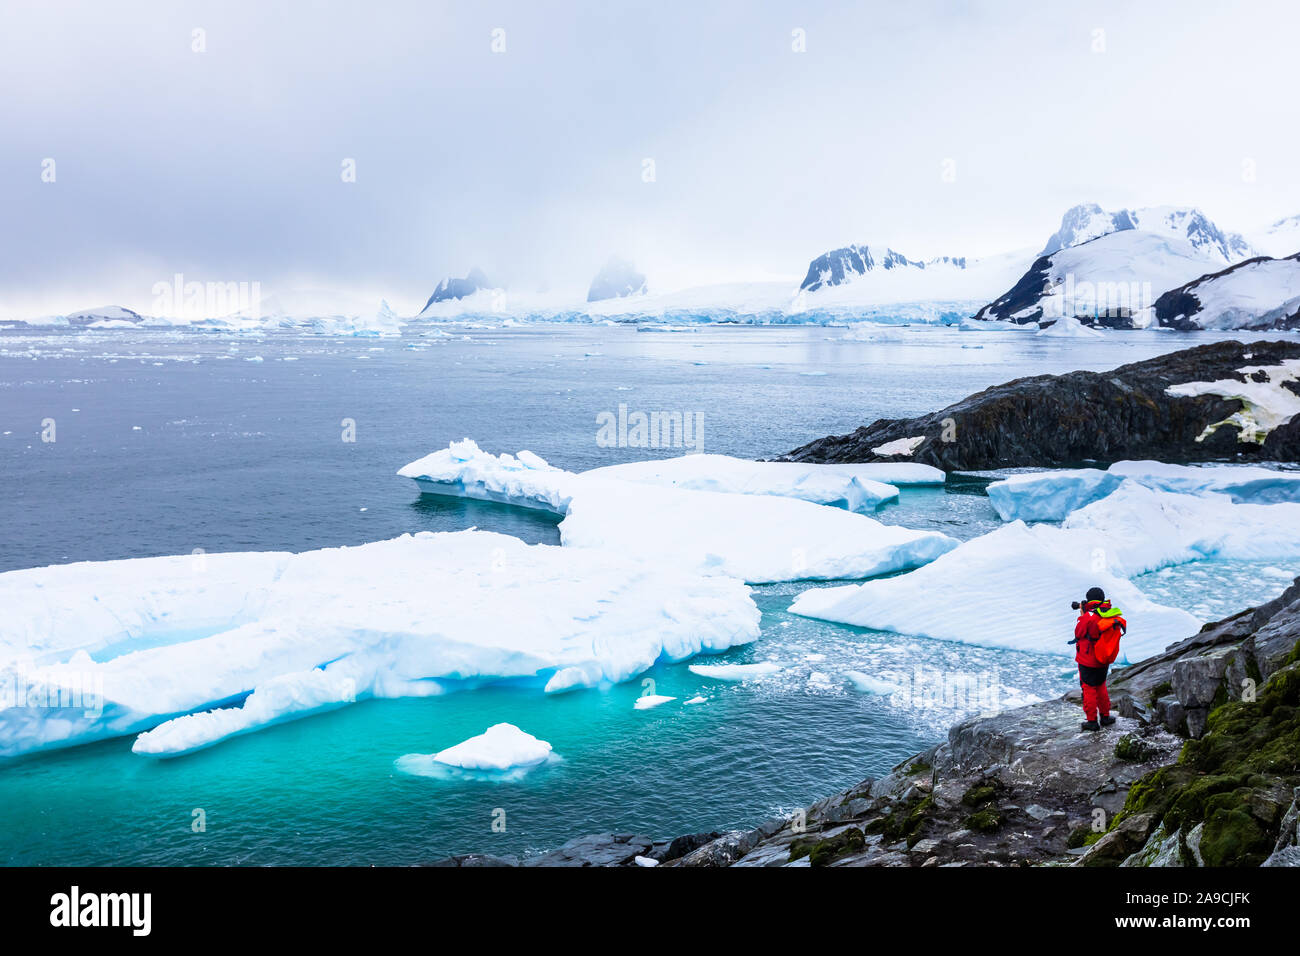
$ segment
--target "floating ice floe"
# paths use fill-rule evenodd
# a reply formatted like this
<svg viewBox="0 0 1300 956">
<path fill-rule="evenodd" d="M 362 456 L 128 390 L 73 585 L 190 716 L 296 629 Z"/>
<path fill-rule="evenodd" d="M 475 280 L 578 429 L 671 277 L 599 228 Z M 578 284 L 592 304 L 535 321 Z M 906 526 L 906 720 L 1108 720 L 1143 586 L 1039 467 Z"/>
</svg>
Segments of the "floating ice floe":
<svg viewBox="0 0 1300 956">
<path fill-rule="evenodd" d="M 1300 559 L 1300 503 L 1238 504 L 1225 495 L 1189 495 L 1154 490 L 1126 480 L 1115 492 L 1068 515 L 1061 529 L 1086 532 L 1096 559 L 1104 560 L 1112 572 L 1129 577 L 1177 564 L 1210 558 L 1252 561 Z"/>
<path fill-rule="evenodd" d="M 1072 512 L 1114 492 L 1125 479 L 1154 490 L 1196 495 L 1223 494 L 1238 503 L 1267 504 L 1285 502 L 1300 502 L 1300 471 L 1283 471 L 1255 465 L 1217 465 L 1189 466 L 1150 461 L 1121 461 L 1107 469 L 1068 469 L 1018 474 L 989 484 L 986 489 L 990 501 L 1003 520 L 1062 521 Z"/>
<path fill-rule="evenodd" d="M 530 452 L 498 456 L 483 451 L 469 438 L 401 468 L 399 475 L 414 479 L 422 492 L 504 502 L 566 515 L 558 527 L 564 547 L 604 549 L 675 567 L 699 569 L 760 583 L 806 579 L 863 578 L 919 566 L 956 546 L 956 540 L 935 531 L 917 531 L 881 523 L 864 515 L 792 497 L 696 490 L 557 469 Z M 720 479 L 734 487 L 746 469 L 728 465 L 730 477 Z M 775 487 L 786 479 L 764 478 Z M 858 473 L 839 472 L 857 479 Z M 918 480 L 926 473 L 914 471 Z"/>
<path fill-rule="evenodd" d="M 678 699 L 674 696 L 670 696 L 653 694 L 646 694 L 637 698 L 634 704 L 634 709 L 639 710 L 651 709 L 672 701 Z"/>
<path fill-rule="evenodd" d="M 369 697 L 423 696 L 467 683 L 515 679 L 552 692 L 628 680 L 662 660 L 675 661 L 753 641 L 759 636 L 759 613 L 743 583 L 595 550 L 532 546 L 506 535 L 471 530 L 453 533 L 422 533 L 360 546 L 300 553 L 216 554 L 74 564 L 0 574 L 0 704 L 0 757 L 146 730 L 133 748 L 139 753 L 174 756 L 241 733 Z"/>
<path fill-rule="evenodd" d="M 694 664 L 688 665 L 688 669 L 695 674 L 703 677 L 727 681 L 743 681 L 756 677 L 767 676 L 778 672 L 782 669 L 780 664 L 769 661 L 751 664 Z"/>
<path fill-rule="evenodd" d="M 549 742 L 541 740 L 510 723 L 499 723 L 490 727 L 483 733 L 432 755 L 422 754 L 407 754 L 395 760 L 395 767 L 404 772 L 422 776 L 494 779 L 518 779 L 532 769 L 557 759 Z"/>
<path fill-rule="evenodd" d="M 1089 587 L 1101 586 L 1114 603 L 1125 611 L 1130 626 L 1121 648 L 1127 660 L 1139 660 L 1197 632 L 1202 622 L 1184 610 L 1156 605 L 1128 580 L 1107 570 L 1092 567 L 1095 537 L 1087 531 L 1062 529 L 1044 525 L 1031 527 L 1017 521 L 963 544 L 926 566 L 903 575 L 847 586 L 811 589 L 800 594 L 789 610 L 804 616 L 875 629 L 995 647 L 1073 655 L 1069 642 L 1077 613 L 1070 608 L 1070 600 L 1081 600 Z"/>
<path fill-rule="evenodd" d="M 844 673 L 844 677 L 859 691 L 866 694 L 887 696 L 896 693 L 902 689 L 900 685 L 895 683 L 868 675 L 859 671 L 851 670 Z"/>
<path fill-rule="evenodd" d="M 899 487 L 875 476 L 893 471 L 905 476 L 909 466 L 915 483 L 943 484 L 945 473 L 929 466 L 910 464 L 903 467 L 884 465 L 809 465 L 791 462 L 758 462 L 720 455 L 694 454 L 673 458 L 608 466 L 581 473 L 585 477 L 613 479 L 680 489 L 796 498 L 855 511 L 869 511 L 884 503 L 898 498 Z"/>
<path fill-rule="evenodd" d="M 1071 512 L 1106 496 L 1118 488 L 1123 479 L 1120 475 L 1098 469 L 1063 469 L 1050 472 L 1017 474 L 989 484 L 985 490 L 990 502 L 1004 521 L 1020 520 L 1031 521 L 1061 521 Z"/>
</svg>

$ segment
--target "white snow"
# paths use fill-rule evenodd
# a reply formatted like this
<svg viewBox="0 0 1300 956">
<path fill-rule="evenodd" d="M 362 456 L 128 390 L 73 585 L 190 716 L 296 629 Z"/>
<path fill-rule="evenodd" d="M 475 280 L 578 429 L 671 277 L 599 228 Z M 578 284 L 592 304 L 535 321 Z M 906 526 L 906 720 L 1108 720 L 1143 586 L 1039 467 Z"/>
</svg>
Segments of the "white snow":
<svg viewBox="0 0 1300 956">
<path fill-rule="evenodd" d="M 899 439 L 871 448 L 874 454 L 885 456 L 911 456 L 925 440 L 925 435 Z"/>
<path fill-rule="evenodd" d="M 675 458 L 614 465 L 583 472 L 583 476 L 614 479 L 683 489 L 796 498 L 855 511 L 870 511 L 886 501 L 897 500 L 899 493 L 897 486 L 870 478 L 859 469 L 864 466 L 846 466 L 754 461 L 713 454 L 693 454 Z M 941 483 L 944 474 L 933 468 Z"/>
<path fill-rule="evenodd" d="M 1190 397 L 1200 395 L 1212 395 L 1241 401 L 1243 407 L 1224 420 L 1207 426 L 1197 440 L 1203 440 L 1225 425 L 1238 428 L 1238 442 L 1262 444 L 1272 430 L 1290 421 L 1300 410 L 1300 395 L 1285 387 L 1285 382 L 1295 386 L 1300 377 L 1300 359 L 1285 359 L 1278 365 L 1245 367 L 1237 370 L 1245 377 L 1245 381 L 1230 379 L 1213 382 L 1197 382 L 1174 385 L 1167 388 L 1166 393 L 1172 396 Z M 1255 379 L 1262 375 L 1262 381 Z"/>
<path fill-rule="evenodd" d="M 779 664 L 769 661 L 751 664 L 720 664 L 716 665 L 700 664 L 694 664 L 688 665 L 688 669 L 695 674 L 703 677 L 727 681 L 743 681 L 758 677 L 767 676 L 778 672 L 782 669 Z"/>
<path fill-rule="evenodd" d="M 555 692 L 630 679 L 661 660 L 676 661 L 756 640 L 760 614 L 741 582 L 596 550 L 529 546 L 510 536 L 473 531 L 421 534 L 354 547 L 300 553 L 216 554 L 74 564 L 0 574 L 0 689 L 9 701 L 52 701 L 57 705 L 0 707 L 0 756 L 149 730 L 137 749 L 150 754 L 179 754 L 239 733 L 356 699 L 437 694 L 459 682 L 510 679 Z M 99 688 L 99 702 L 70 699 L 77 687 Z"/>
<path fill-rule="evenodd" d="M 695 490 L 554 469 L 536 456 L 492 456 L 467 439 L 403 467 L 398 474 L 415 479 L 422 492 L 480 498 L 547 510 L 566 515 L 558 527 L 564 547 L 604 549 L 679 568 L 692 568 L 760 583 L 805 579 L 863 578 L 924 564 L 957 544 L 950 536 L 882 524 L 864 515 L 791 497 Z M 797 466 L 791 471 L 756 469 L 732 460 L 718 480 L 725 486 L 738 487 L 748 472 L 755 481 L 794 490 L 802 486 L 797 476 L 823 466 Z M 694 462 L 678 460 L 662 467 L 707 483 Z M 859 466 L 833 466 L 832 477 L 816 481 L 842 482 L 845 476 L 860 477 Z M 629 470 L 652 478 L 660 465 Z"/>
<path fill-rule="evenodd" d="M 875 629 L 981 645 L 1072 656 L 1069 644 L 1076 615 L 1069 602 L 1081 599 L 1088 588 L 1099 585 L 1125 613 L 1130 625 L 1121 653 L 1134 662 L 1196 632 L 1202 623 L 1184 610 L 1156 605 L 1129 581 L 1107 570 L 1103 560 L 1095 570 L 1091 533 L 1017 521 L 962 545 L 926 566 L 903 575 L 847 586 L 811 589 L 800 594 L 789 610 L 800 615 Z"/>
</svg>

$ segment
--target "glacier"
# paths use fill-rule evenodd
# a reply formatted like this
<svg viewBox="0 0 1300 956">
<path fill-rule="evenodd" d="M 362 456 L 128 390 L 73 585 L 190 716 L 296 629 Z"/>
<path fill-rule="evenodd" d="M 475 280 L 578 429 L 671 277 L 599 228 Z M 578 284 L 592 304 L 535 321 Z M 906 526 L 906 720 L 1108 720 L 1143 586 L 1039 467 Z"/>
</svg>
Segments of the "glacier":
<svg viewBox="0 0 1300 956">
<path fill-rule="evenodd" d="M 662 660 L 677 661 L 751 642 L 759 637 L 759 612 L 742 582 L 598 550 L 526 545 L 512 536 L 474 530 L 417 534 L 369 544 L 297 553 L 216 554 L 83 563 L 0 573 L 0 604 L 8 612 L 0 623 L 0 757 L 138 733 L 133 751 L 157 757 L 186 753 L 238 734 L 370 697 L 424 696 L 495 679 L 521 681 L 552 693 L 630 679 Z M 85 686 L 98 692 L 87 696 L 74 693 Z"/>
<path fill-rule="evenodd" d="M 1014 522 L 962 544 L 928 565 L 899 576 L 838 587 L 815 588 L 802 592 L 790 607 L 790 613 L 862 627 L 971 644 L 1069 656 L 1076 612 L 1070 608 L 1070 600 L 1081 600 L 1088 587 L 1101 586 L 1116 605 L 1124 609 L 1131 626 L 1121 645 L 1121 661 L 1138 660 L 1163 650 L 1166 645 L 1194 634 L 1203 622 L 1184 610 L 1158 605 L 1145 596 L 1137 586 L 1093 560 L 1094 538 L 1090 532 Z"/>
<path fill-rule="evenodd" d="M 956 546 L 956 540 L 944 534 L 883 524 L 865 515 L 793 497 L 690 489 L 556 469 L 531 452 L 498 456 L 482 451 L 472 440 L 466 439 L 402 467 L 397 474 L 414 480 L 422 492 L 505 502 L 565 515 L 558 527 L 563 547 L 607 550 L 662 564 L 736 577 L 751 584 L 808 579 L 864 578 L 920 566 Z M 802 482 L 791 476 L 816 473 L 825 466 L 797 465 L 792 470 L 749 467 L 776 463 L 745 463 L 732 459 L 734 465 L 717 480 L 731 489 L 746 475 L 751 476 L 751 486 L 823 495 L 826 481 L 838 482 L 843 495 L 861 473 L 852 466 L 831 466 L 830 478 Z M 909 474 L 921 481 L 935 471 L 888 466 L 895 475 Z M 684 474 L 699 468 L 687 460 Z"/>
</svg>

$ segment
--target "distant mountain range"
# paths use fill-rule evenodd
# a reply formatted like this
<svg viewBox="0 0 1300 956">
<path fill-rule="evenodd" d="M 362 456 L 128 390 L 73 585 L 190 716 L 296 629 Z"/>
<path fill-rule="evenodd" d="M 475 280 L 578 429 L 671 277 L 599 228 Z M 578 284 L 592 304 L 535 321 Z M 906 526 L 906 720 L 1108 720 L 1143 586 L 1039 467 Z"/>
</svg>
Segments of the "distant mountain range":
<svg viewBox="0 0 1300 956">
<path fill-rule="evenodd" d="M 0 324 L 105 329 L 139 327 L 296 328 L 333 334 L 396 334 L 407 321 L 490 315 L 519 320 L 606 321 L 650 318 L 696 322 L 713 315 L 723 321 L 775 323 L 878 319 L 886 321 L 957 322 L 976 328 L 1046 327 L 1065 317 L 1092 327 L 1198 329 L 1287 329 L 1300 327 L 1296 298 L 1300 295 L 1300 214 L 1286 217 L 1248 235 L 1223 229 L 1196 207 L 1164 206 L 1108 211 L 1093 202 L 1068 208 L 1044 245 L 988 256 L 911 256 L 883 243 L 850 244 L 821 253 L 809 261 L 797 288 L 787 281 L 741 282 L 650 294 L 646 276 L 627 260 L 611 256 L 592 278 L 584 303 L 579 292 L 517 291 L 495 285 L 480 267 L 440 280 L 418 315 L 403 320 L 386 305 L 324 290 L 295 290 L 262 298 L 260 305 L 239 312 L 178 318 L 151 317 L 114 305 L 64 315 L 6 320 Z"/>
</svg>

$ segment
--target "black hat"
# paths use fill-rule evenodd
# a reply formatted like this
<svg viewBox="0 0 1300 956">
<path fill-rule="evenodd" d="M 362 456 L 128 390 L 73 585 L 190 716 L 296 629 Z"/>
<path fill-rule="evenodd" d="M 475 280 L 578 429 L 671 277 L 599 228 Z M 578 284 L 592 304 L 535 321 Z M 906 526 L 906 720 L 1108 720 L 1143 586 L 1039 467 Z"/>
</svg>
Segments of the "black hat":
<svg viewBox="0 0 1300 956">
<path fill-rule="evenodd" d="M 1103 602 L 1106 600 L 1104 592 L 1100 587 L 1091 587 L 1086 594 L 1086 600 L 1091 601 L 1098 601 Z"/>
</svg>

